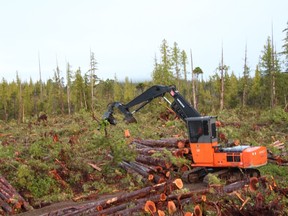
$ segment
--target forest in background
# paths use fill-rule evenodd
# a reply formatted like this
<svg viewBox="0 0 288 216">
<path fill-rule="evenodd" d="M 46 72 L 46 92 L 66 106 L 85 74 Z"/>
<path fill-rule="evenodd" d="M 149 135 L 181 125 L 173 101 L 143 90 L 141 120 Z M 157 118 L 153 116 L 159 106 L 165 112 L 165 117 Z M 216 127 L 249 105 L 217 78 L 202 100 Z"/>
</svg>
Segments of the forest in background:
<svg viewBox="0 0 288 216">
<path fill-rule="evenodd" d="M 117 78 L 104 80 L 99 79 L 97 75 L 97 60 L 93 52 L 90 52 L 90 71 L 84 72 L 79 68 L 73 72 L 69 62 L 64 72 L 57 66 L 54 72 L 53 78 L 46 81 L 41 81 L 41 69 L 39 72 L 40 77 L 39 81 L 33 82 L 32 80 L 23 82 L 16 72 L 16 81 L 8 82 L 3 77 L 0 83 L 0 119 L 6 121 L 14 119 L 20 122 L 24 122 L 42 113 L 57 115 L 72 114 L 83 110 L 90 111 L 102 111 L 102 108 L 112 101 L 120 101 L 124 103 L 129 101 L 149 87 L 154 84 L 169 85 L 175 85 L 181 94 L 189 101 L 202 113 L 207 113 L 227 109 L 245 107 L 268 109 L 278 106 L 287 109 L 288 75 L 288 27 L 282 31 L 287 35 L 284 39 L 281 52 L 276 51 L 273 41 L 273 37 L 268 36 L 266 44 L 265 43 L 257 65 L 255 71 L 252 72 L 248 64 L 247 46 L 243 54 L 244 60 L 242 73 L 237 72 L 238 76 L 225 62 L 222 48 L 222 56 L 221 61 L 216 69 L 214 74 L 207 79 L 203 79 L 203 72 L 200 66 L 194 67 L 191 50 L 190 55 L 179 48 L 177 42 L 174 42 L 173 46 L 169 46 L 168 42 L 164 39 L 160 46 L 160 60 L 155 57 L 154 64 L 154 68 L 151 74 L 151 82 L 133 83 L 127 76 L 124 82 L 119 82 Z"/>
</svg>

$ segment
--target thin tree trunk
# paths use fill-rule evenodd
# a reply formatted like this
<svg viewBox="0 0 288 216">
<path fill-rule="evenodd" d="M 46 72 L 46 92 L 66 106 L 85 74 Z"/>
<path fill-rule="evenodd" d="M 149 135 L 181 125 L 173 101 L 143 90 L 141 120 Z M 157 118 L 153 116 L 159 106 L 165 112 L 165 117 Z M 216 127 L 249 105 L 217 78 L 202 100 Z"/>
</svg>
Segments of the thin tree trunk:
<svg viewBox="0 0 288 216">
<path fill-rule="evenodd" d="M 221 84 L 220 99 L 220 110 L 223 110 L 224 106 L 224 65 L 223 60 L 224 62 L 223 57 L 223 47 L 222 45 L 222 50 L 221 65 L 221 69 L 220 67 L 221 75 Z"/>
<path fill-rule="evenodd" d="M 193 71 L 193 60 L 192 55 L 192 51 L 190 48 L 191 67 L 192 79 L 192 89 L 193 101 L 193 105 L 196 110 L 197 110 L 197 107 L 196 94 L 195 79 L 195 75 Z"/>
<path fill-rule="evenodd" d="M 91 90 L 91 110 L 93 113 L 94 109 L 94 70 L 93 59 L 93 55 L 90 49 L 90 74 Z"/>
<path fill-rule="evenodd" d="M 88 109 L 86 95 L 84 90 L 83 92 L 84 104 L 86 111 Z"/>
<path fill-rule="evenodd" d="M 22 89 L 21 82 L 19 82 L 19 100 L 18 115 L 18 124 L 20 124 L 23 119 L 22 120 L 23 115 L 22 117 L 23 111 L 23 106 Z"/>
<path fill-rule="evenodd" d="M 248 79 L 247 75 L 248 71 L 246 70 L 248 70 L 247 63 L 247 46 L 246 44 L 245 51 L 244 66 L 244 78 L 243 76 L 244 80 L 243 89 L 242 102 L 242 106 L 244 107 L 246 106 L 247 92 L 247 81 L 248 81 L 247 77 Z"/>
<path fill-rule="evenodd" d="M 40 82 L 39 80 L 40 84 L 40 101 L 42 104 L 43 100 L 43 94 L 42 79 L 41 68 L 40 59 L 40 55 L 38 52 L 38 58 L 39 66 L 39 70 Z"/>
<path fill-rule="evenodd" d="M 69 116 L 71 113 L 70 97 L 70 87 L 71 86 L 67 85 L 67 97 L 68 111 Z"/>
<path fill-rule="evenodd" d="M 59 79 L 59 92 L 60 98 L 61 110 L 61 114 L 64 115 L 64 106 L 63 95 L 61 82 Z"/>
<path fill-rule="evenodd" d="M 25 120 L 25 110 L 24 101 L 22 97 L 22 121 L 24 124 Z"/>
<path fill-rule="evenodd" d="M 66 80 L 67 78 L 67 102 L 68 110 L 68 114 L 71 115 L 71 103 L 70 101 L 71 99 L 70 96 L 71 98 L 70 94 L 70 90 L 71 78 L 70 80 L 71 76 L 70 73 L 71 73 L 70 69 L 70 65 L 71 64 L 67 63 Z"/>
<path fill-rule="evenodd" d="M 272 74 L 272 91 L 271 100 L 272 104 L 271 105 L 273 109 L 276 105 L 276 91 L 275 76 L 275 71 L 273 71 Z"/>
<path fill-rule="evenodd" d="M 6 123 L 8 120 L 8 115 L 6 105 L 4 108 L 4 116 L 5 114 L 4 119 Z"/>
<path fill-rule="evenodd" d="M 272 66 L 271 77 L 272 75 L 271 84 L 271 88 L 272 86 L 271 93 L 271 108 L 274 108 L 276 104 L 276 93 L 275 76 L 276 71 L 275 64 L 275 58 L 274 47 L 273 30 L 273 23 L 272 26 Z"/>
</svg>

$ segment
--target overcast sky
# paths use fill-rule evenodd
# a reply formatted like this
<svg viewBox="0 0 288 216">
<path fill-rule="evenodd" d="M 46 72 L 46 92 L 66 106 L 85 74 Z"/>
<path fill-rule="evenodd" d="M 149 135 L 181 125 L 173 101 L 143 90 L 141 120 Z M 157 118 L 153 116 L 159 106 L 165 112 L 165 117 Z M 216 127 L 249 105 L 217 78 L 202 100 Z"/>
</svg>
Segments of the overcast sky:
<svg viewBox="0 0 288 216">
<path fill-rule="evenodd" d="M 0 24 L 1 28 L 0 43 L 0 78 L 4 77 L 8 81 L 15 79 L 17 70 L 21 79 L 29 81 L 30 77 L 35 81 L 39 79 L 38 53 L 41 63 L 42 79 L 52 78 L 57 62 L 64 78 L 67 61 L 71 64 L 74 71 L 80 67 L 83 73 L 89 69 L 89 51 L 93 51 L 98 62 L 98 77 L 102 79 L 113 79 L 115 74 L 120 81 L 127 76 L 133 81 L 142 81 L 151 79 L 155 55 L 159 58 L 159 52 L 161 43 L 165 38 L 171 48 L 176 41 L 180 49 L 186 51 L 188 56 L 191 48 L 193 53 L 194 66 L 200 66 L 207 76 L 214 74 L 221 57 L 221 47 L 223 42 L 224 54 L 224 62 L 237 76 L 241 74 L 243 70 L 245 45 L 247 42 L 248 54 L 248 65 L 254 75 L 254 70 L 268 37 L 272 34 L 272 25 L 273 23 L 274 40 L 277 51 L 281 51 L 285 35 L 282 31 L 287 27 L 288 15 L 288 0 L 169 0 L 51 0 L 0 0 Z"/>
</svg>

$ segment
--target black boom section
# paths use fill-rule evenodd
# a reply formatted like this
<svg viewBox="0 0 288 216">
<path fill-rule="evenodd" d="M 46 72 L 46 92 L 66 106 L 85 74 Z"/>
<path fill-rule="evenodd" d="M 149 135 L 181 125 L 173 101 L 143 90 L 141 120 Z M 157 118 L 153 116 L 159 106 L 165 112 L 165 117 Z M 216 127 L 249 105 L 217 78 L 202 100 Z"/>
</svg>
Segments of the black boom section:
<svg viewBox="0 0 288 216">
<path fill-rule="evenodd" d="M 177 91 L 169 93 L 171 94 L 171 95 L 174 99 L 173 104 L 172 102 L 171 107 L 176 114 L 184 121 L 186 122 L 186 118 L 195 117 L 201 117 L 200 113 L 187 102 L 182 95 L 180 95 Z"/>
<path fill-rule="evenodd" d="M 171 91 L 172 87 L 168 86 L 158 85 L 154 85 L 135 98 L 124 106 L 129 109 L 129 108 L 141 103 L 145 103 L 145 105 L 151 101 L 152 100 L 158 97 L 163 97 L 165 94 L 166 93 Z"/>
<path fill-rule="evenodd" d="M 119 102 L 115 102 L 111 103 L 108 107 L 108 111 L 103 115 L 102 119 L 108 120 L 112 124 L 116 125 L 116 121 L 113 115 L 114 111 L 114 107 L 118 108 L 123 115 L 125 116 L 124 120 L 129 123 L 136 122 L 136 120 L 133 116 L 134 113 L 137 112 L 154 99 L 158 97 L 162 97 L 166 99 L 167 102 L 169 102 L 171 107 L 176 114 L 186 123 L 186 118 L 197 117 L 201 116 L 196 109 L 195 109 L 184 99 L 182 95 L 180 95 L 174 86 L 154 85 L 132 100 L 126 104 L 123 104 Z M 166 93 L 170 93 L 174 100 L 171 104 L 165 97 L 164 97 Z M 129 109 L 137 105 L 137 108 L 132 111 Z"/>
</svg>

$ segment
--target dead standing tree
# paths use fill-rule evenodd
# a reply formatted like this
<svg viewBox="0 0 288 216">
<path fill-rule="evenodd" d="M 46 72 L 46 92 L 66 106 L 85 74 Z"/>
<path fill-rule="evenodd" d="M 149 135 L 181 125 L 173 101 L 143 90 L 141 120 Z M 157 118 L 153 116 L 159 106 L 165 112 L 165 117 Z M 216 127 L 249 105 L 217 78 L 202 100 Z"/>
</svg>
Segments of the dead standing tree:
<svg viewBox="0 0 288 216">
<path fill-rule="evenodd" d="M 228 70 L 230 68 L 226 65 L 224 65 L 223 50 L 223 44 L 222 47 L 221 62 L 220 64 L 218 68 L 217 68 L 220 72 L 220 80 L 221 84 L 220 91 L 220 110 L 223 110 L 224 108 L 224 101 L 225 87 L 224 72 L 225 70 L 225 74 Z"/>
</svg>

